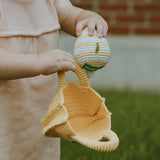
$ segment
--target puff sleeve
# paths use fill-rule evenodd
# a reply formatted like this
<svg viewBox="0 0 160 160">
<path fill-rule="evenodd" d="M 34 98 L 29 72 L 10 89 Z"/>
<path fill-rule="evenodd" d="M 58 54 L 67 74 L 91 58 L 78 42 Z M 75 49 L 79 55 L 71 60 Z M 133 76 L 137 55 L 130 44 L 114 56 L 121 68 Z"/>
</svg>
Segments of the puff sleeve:
<svg viewBox="0 0 160 160">
<path fill-rule="evenodd" d="M 67 17 L 72 6 L 71 2 L 69 1 L 71 0 L 55 0 L 55 5 L 58 16 L 59 21 L 60 25 L 65 19 Z"/>
</svg>

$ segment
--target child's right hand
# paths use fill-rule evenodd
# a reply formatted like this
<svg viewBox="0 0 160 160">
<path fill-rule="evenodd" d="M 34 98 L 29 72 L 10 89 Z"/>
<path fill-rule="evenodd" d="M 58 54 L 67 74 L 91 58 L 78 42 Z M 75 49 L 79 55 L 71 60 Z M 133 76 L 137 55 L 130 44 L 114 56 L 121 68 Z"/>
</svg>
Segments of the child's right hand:
<svg viewBox="0 0 160 160">
<path fill-rule="evenodd" d="M 70 70 L 74 72 L 75 72 L 76 68 L 74 64 L 73 65 L 74 61 L 71 55 L 68 53 L 60 49 L 55 49 L 50 51 L 49 51 L 38 55 L 38 69 L 40 70 L 40 74 L 47 75 L 49 75 L 55 73 L 59 71 L 65 71 L 65 72 Z"/>
</svg>

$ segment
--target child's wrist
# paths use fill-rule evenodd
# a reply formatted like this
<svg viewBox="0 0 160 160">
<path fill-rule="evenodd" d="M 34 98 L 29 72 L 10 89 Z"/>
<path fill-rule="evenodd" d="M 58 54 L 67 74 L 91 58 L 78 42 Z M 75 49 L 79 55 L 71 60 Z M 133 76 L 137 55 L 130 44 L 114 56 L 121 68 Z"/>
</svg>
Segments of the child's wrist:
<svg viewBox="0 0 160 160">
<path fill-rule="evenodd" d="M 34 67 L 33 66 L 34 70 L 35 74 L 39 75 L 43 73 L 44 72 L 44 68 L 41 62 L 42 60 L 42 54 L 41 54 L 34 55 L 34 59 L 33 57 L 34 61 L 34 65 L 33 63 Z"/>
</svg>

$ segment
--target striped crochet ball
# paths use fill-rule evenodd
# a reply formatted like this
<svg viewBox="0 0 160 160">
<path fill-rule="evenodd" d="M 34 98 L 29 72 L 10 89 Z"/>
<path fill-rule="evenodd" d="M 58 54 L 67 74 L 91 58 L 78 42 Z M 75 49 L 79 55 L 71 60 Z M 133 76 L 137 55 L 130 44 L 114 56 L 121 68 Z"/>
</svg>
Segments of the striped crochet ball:
<svg viewBox="0 0 160 160">
<path fill-rule="evenodd" d="M 84 69 L 90 71 L 96 71 L 102 68 L 109 62 L 110 58 L 110 48 L 108 42 L 106 38 L 98 38 L 96 30 L 93 36 L 89 36 L 88 33 L 88 28 L 87 28 L 85 29 L 84 29 L 81 35 L 81 36 L 78 37 L 75 43 L 74 52 L 74 57 L 78 64 Z"/>
</svg>

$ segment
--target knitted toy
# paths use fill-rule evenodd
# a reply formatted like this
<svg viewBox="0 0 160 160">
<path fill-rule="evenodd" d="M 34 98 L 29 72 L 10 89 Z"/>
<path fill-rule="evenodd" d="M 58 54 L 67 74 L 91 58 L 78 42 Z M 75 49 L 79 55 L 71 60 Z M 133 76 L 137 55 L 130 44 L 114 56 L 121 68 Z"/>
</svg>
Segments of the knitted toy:
<svg viewBox="0 0 160 160">
<path fill-rule="evenodd" d="M 119 140 L 116 134 L 111 129 L 111 114 L 105 105 L 105 99 L 100 96 L 97 92 L 90 87 L 88 79 L 86 75 L 80 66 L 75 62 L 76 69 L 76 73 L 78 77 L 80 84 L 75 83 L 70 81 L 68 82 L 65 81 L 65 72 L 58 72 L 59 81 L 59 85 L 57 93 L 50 105 L 48 112 L 41 121 L 43 128 L 43 135 L 50 137 L 61 137 L 68 140 L 73 140 L 80 143 L 85 146 L 98 151 L 112 151 L 116 149 L 119 143 Z M 104 138 L 108 138 L 108 141 L 99 141 Z"/>
<path fill-rule="evenodd" d="M 78 37 L 75 43 L 74 52 L 74 57 L 76 61 L 84 70 L 87 74 L 88 77 L 91 77 L 94 73 L 96 71 L 102 68 L 109 62 L 110 58 L 110 48 L 107 40 L 105 39 L 107 38 L 99 38 L 97 35 L 97 31 L 95 31 L 93 36 L 89 36 L 88 33 L 88 28 L 84 29 L 81 35 L 81 36 Z"/>
</svg>

